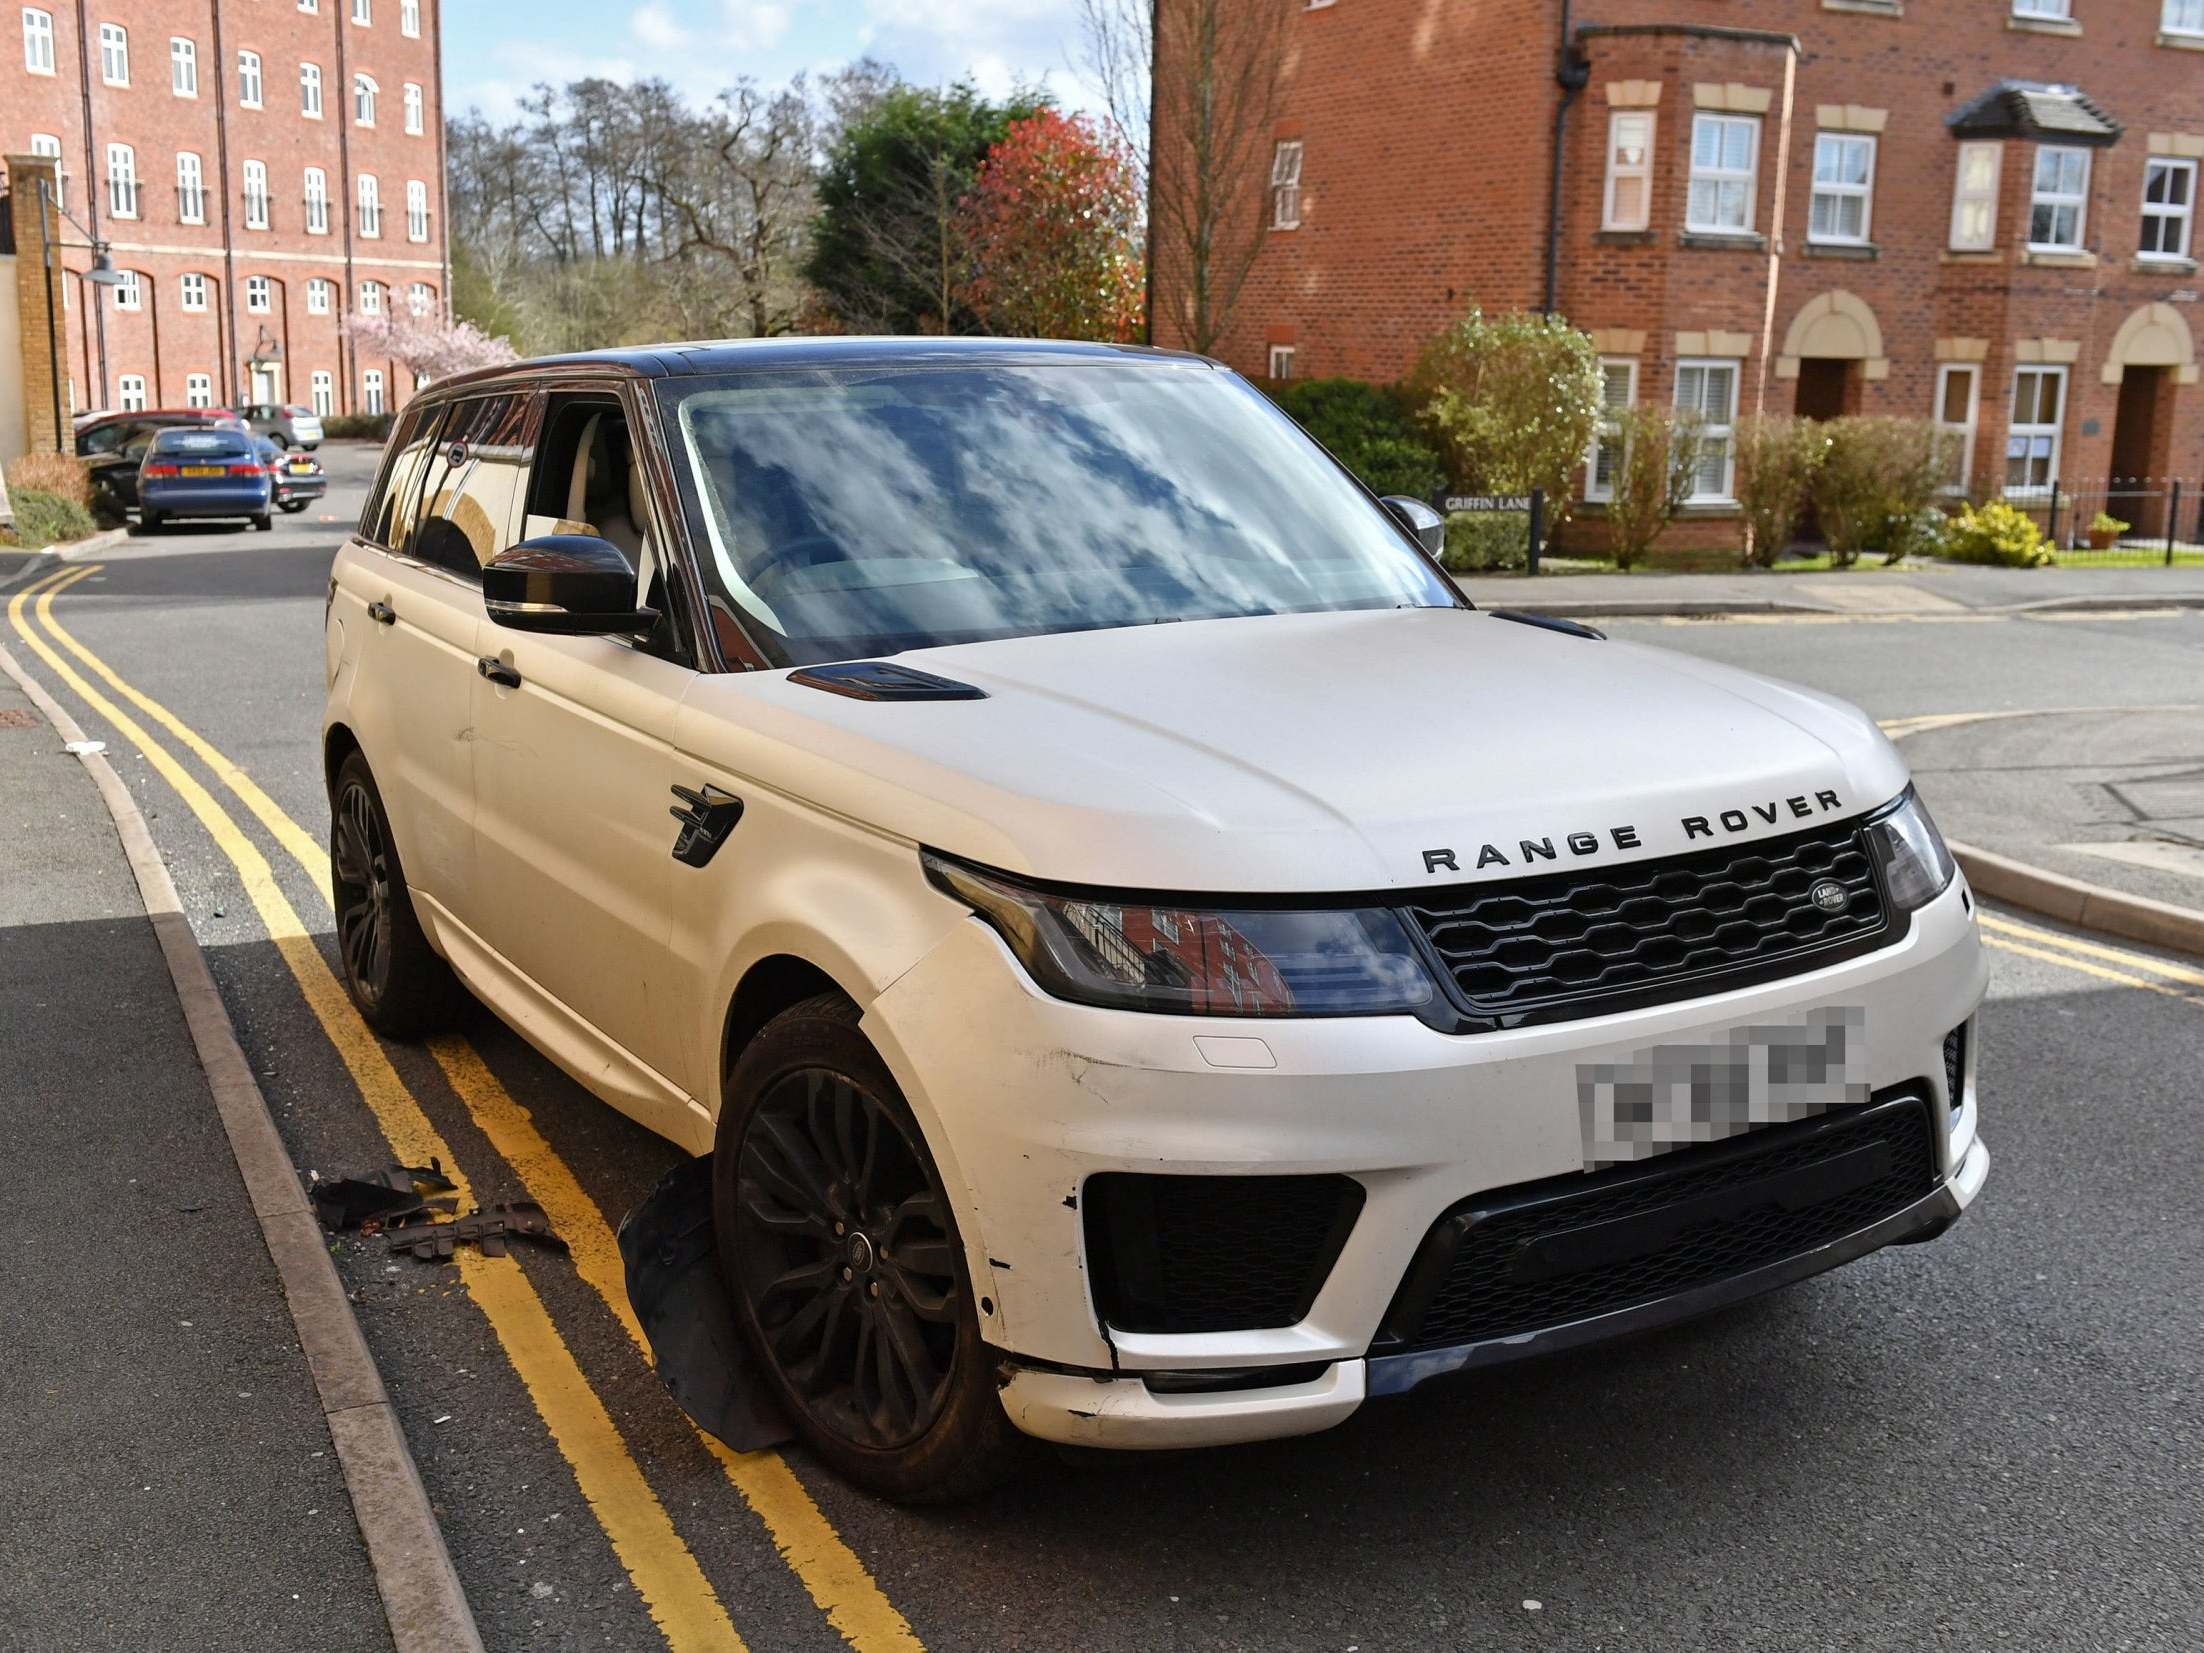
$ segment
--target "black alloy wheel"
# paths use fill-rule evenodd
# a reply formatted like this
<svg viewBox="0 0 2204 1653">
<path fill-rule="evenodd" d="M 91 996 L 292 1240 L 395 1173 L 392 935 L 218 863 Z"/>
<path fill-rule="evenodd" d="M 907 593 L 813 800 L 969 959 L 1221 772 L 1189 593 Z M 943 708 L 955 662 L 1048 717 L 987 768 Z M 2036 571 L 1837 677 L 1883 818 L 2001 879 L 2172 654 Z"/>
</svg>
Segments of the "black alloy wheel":
<svg viewBox="0 0 2204 1653">
<path fill-rule="evenodd" d="M 362 778 L 348 777 L 340 789 L 333 812 L 332 845 L 333 897 L 337 915 L 339 948 L 353 994 L 365 1010 L 381 1005 L 389 986 L 393 930 L 390 855 L 380 805 Z"/>
<path fill-rule="evenodd" d="M 892 1451 L 920 1440 L 943 1412 L 957 1358 L 963 1292 L 953 1233 L 930 1162 L 899 1111 L 844 1073 L 813 1067 L 783 1072 L 759 1098 L 742 1137 L 737 1174 L 739 1288 L 787 1388 L 814 1426 L 863 1449 Z"/>
</svg>

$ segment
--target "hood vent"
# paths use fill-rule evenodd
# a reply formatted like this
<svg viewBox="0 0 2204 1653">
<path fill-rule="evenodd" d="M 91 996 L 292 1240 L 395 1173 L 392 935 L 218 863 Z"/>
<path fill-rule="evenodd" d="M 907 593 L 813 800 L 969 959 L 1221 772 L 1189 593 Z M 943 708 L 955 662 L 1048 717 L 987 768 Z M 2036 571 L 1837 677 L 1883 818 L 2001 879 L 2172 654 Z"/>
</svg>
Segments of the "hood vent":
<svg viewBox="0 0 2204 1653">
<path fill-rule="evenodd" d="M 790 674 L 790 682 L 851 698 L 869 701 L 916 701 L 971 700 L 987 698 L 986 692 L 974 686 L 885 661 L 858 661 L 803 668 Z"/>
</svg>

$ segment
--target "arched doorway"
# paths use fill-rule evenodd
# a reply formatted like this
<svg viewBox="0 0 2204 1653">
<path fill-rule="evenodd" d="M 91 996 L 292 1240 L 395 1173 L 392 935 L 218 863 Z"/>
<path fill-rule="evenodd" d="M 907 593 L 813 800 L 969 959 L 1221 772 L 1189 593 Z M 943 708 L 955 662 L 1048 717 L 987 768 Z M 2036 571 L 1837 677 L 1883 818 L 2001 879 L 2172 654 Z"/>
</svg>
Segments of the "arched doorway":
<svg viewBox="0 0 2204 1653">
<path fill-rule="evenodd" d="M 1801 417 L 1828 419 L 1860 411 L 1863 383 L 1887 378 L 1888 370 L 1879 323 L 1865 302 L 1846 290 L 1834 289 L 1808 300 L 1794 316 L 1775 364 L 1776 377 L 1795 380 L 1793 411 Z"/>
<path fill-rule="evenodd" d="M 2103 383 L 2118 386 L 2107 486 L 2107 509 L 2141 535 L 2155 536 L 2165 531 L 2166 480 L 2171 471 L 2176 386 L 2197 382 L 2198 371 L 2192 335 L 2184 317 L 2171 305 L 2160 302 L 2140 306 L 2125 319 L 2111 341 L 2101 375 Z"/>
</svg>

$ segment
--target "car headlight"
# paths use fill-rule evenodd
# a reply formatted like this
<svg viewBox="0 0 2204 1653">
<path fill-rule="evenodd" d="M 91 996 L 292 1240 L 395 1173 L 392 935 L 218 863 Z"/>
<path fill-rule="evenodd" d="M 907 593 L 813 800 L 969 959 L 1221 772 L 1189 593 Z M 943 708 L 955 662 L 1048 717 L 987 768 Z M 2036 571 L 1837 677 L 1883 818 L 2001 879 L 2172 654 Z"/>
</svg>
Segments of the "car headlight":
<svg viewBox="0 0 2204 1653">
<path fill-rule="evenodd" d="M 1869 838 L 1881 867 L 1888 895 L 1897 911 L 1911 911 L 1926 905 L 1948 887 L 1955 873 L 1955 863 L 1928 813 L 1910 786 L 1901 797 L 1866 824 Z"/>
<path fill-rule="evenodd" d="M 1059 893 L 925 852 L 922 864 L 934 885 L 970 906 L 996 929 L 1038 985 L 1052 996 L 1084 1004 L 1165 1013 L 1240 1017 L 1365 1015 L 1418 1012 L 1437 996 L 1432 979 L 1396 915 L 1383 909 L 1190 908 L 1151 896 Z"/>
</svg>

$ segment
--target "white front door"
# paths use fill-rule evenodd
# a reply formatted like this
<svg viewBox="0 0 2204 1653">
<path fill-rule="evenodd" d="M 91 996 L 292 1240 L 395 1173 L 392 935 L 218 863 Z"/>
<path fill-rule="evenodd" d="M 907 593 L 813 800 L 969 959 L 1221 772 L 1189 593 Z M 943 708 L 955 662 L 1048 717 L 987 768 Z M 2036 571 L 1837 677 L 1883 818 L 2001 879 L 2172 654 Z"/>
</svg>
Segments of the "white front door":
<svg viewBox="0 0 2204 1653">
<path fill-rule="evenodd" d="M 281 402 L 280 372 L 273 364 L 253 364 L 251 368 L 251 393 L 248 399 L 253 405 L 272 405 Z"/>
</svg>

